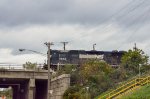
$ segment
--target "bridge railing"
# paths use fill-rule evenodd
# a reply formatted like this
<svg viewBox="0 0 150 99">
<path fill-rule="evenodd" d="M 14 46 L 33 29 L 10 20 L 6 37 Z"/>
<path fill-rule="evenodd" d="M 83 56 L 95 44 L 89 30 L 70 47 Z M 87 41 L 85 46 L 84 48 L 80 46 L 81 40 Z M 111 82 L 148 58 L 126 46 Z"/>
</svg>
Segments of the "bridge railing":
<svg viewBox="0 0 150 99">
<path fill-rule="evenodd" d="M 19 71 L 17 70 L 21 71 L 19 70 L 24 71 L 30 71 L 28 70 L 34 71 L 38 71 L 36 72 L 40 71 L 43 71 L 44 69 L 43 68 L 43 64 L 37 64 L 37 67 L 33 69 L 28 69 L 24 68 L 22 64 L 17 65 L 19 64 L 0 64 L 0 71 L 7 70 L 12 70 Z M 57 74 L 56 73 L 54 70 L 50 69 L 50 73 L 51 71 L 53 74 Z"/>
<path fill-rule="evenodd" d="M 0 70 L 5 69 L 24 69 L 22 65 L 18 65 L 10 64 L 0 64 Z"/>
<path fill-rule="evenodd" d="M 10 70 L 26 70 L 26 68 L 24 68 L 22 64 L 0 64 L 0 70 L 5 70 L 3 69 Z M 35 67 L 35 71 L 37 69 L 42 69 L 43 67 L 43 65 L 42 64 L 38 64 L 37 67 L 36 69 Z M 34 70 L 34 69 L 33 68 L 33 70 Z"/>
</svg>

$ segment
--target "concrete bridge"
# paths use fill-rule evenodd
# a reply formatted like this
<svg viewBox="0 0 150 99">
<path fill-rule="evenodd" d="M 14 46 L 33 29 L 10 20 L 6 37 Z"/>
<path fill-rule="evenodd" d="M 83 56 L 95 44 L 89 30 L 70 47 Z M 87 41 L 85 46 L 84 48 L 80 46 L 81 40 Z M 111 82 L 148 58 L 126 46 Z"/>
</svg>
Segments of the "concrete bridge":
<svg viewBox="0 0 150 99">
<path fill-rule="evenodd" d="M 13 99 L 47 99 L 47 89 L 48 75 L 47 70 L 16 70 L 0 69 L 0 88 L 9 88 L 7 87 L 11 86 L 13 90 Z M 62 96 L 65 91 L 70 85 L 70 75 L 66 74 L 65 74 L 58 77 L 51 79 L 51 85 L 50 83 L 51 91 L 51 99 L 62 99 Z"/>
</svg>

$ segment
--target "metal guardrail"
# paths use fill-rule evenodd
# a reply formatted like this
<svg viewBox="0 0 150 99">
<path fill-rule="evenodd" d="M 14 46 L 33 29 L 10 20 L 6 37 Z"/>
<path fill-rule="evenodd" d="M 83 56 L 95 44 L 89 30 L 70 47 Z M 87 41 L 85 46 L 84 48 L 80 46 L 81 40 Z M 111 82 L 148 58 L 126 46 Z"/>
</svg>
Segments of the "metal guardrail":
<svg viewBox="0 0 150 99">
<path fill-rule="evenodd" d="M 0 70 L 5 70 L 3 69 L 10 70 L 26 70 L 23 66 L 22 64 L 0 64 Z M 43 68 L 43 64 L 38 64 L 36 69 L 42 69 Z"/>
<path fill-rule="evenodd" d="M 10 64 L 0 64 L 0 69 L 24 69 L 23 66 L 24 65 L 20 65 Z"/>
<path fill-rule="evenodd" d="M 128 90 L 133 88 L 137 86 L 141 86 L 146 84 L 150 82 L 150 76 L 142 78 L 137 78 L 131 81 L 130 81 L 127 83 L 114 90 L 109 93 L 104 95 L 104 96 L 99 97 L 98 99 L 111 99 L 127 91 Z"/>
<path fill-rule="evenodd" d="M 135 80 L 133 80 L 123 85 L 112 91 L 108 93 L 103 96 L 102 96 L 97 99 L 106 99 L 106 98 L 111 96 L 115 94 L 115 96 L 117 92 L 125 88 L 130 85 L 131 85 L 135 83 Z"/>
<path fill-rule="evenodd" d="M 27 69 L 23 67 L 23 64 L 0 64 L 0 71 L 7 70 L 16 70 L 14 71 L 18 70 L 16 71 L 20 70 L 18 71 L 22 70 L 20 71 L 24 70 L 22 71 L 30 70 L 30 69 Z M 35 71 L 39 71 L 44 70 L 43 67 L 44 64 L 37 64 L 37 67 L 33 69 L 31 69 L 31 70 Z M 56 72 L 54 70 L 50 69 L 50 72 L 52 72 L 52 74 L 56 74 Z"/>
</svg>

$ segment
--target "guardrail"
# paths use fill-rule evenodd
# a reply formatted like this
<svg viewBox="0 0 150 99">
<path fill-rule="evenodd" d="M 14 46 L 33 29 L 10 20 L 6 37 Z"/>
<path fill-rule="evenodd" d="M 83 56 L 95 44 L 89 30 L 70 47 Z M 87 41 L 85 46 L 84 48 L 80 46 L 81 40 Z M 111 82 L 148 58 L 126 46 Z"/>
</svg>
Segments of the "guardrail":
<svg viewBox="0 0 150 99">
<path fill-rule="evenodd" d="M 22 65 L 9 64 L 0 64 L 0 69 L 24 69 Z"/>
<path fill-rule="evenodd" d="M 26 70 L 23 66 L 22 64 L 0 64 L 0 70 L 6 69 L 7 70 Z M 43 68 L 43 64 L 38 64 L 36 69 L 42 69 Z"/>
<path fill-rule="evenodd" d="M 141 86 L 146 84 L 150 82 L 150 76 L 142 78 L 137 78 L 133 80 L 128 82 L 128 83 L 125 84 L 112 91 L 111 92 L 104 95 L 98 98 L 99 99 L 111 99 L 119 95 L 120 95 L 125 92 L 131 89 L 136 87 L 137 86 Z"/>
<path fill-rule="evenodd" d="M 43 67 L 44 64 L 37 64 L 37 67 L 33 69 L 27 69 L 22 66 L 24 65 L 18 64 L 0 64 L 0 71 L 6 70 L 10 70 L 21 71 L 19 70 L 24 71 L 28 70 L 39 71 L 44 70 Z M 53 74 L 57 74 L 56 73 L 54 70 L 50 69 L 50 73 L 51 71 Z"/>
</svg>

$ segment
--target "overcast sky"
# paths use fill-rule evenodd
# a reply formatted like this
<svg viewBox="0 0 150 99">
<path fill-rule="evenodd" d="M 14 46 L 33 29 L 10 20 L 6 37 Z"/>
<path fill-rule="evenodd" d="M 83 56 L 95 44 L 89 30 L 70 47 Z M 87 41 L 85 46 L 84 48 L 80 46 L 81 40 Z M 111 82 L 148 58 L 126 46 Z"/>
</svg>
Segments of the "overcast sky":
<svg viewBox="0 0 150 99">
<path fill-rule="evenodd" d="M 64 41 L 68 41 L 69 43 L 66 48 L 69 50 L 76 49 L 88 50 L 92 50 L 92 44 L 96 43 L 96 50 L 110 51 L 115 50 L 127 50 L 133 48 L 135 42 L 137 46 L 145 51 L 150 56 L 150 38 L 149 40 L 150 32 L 150 0 L 0 0 L 0 63 L 15 63 L 22 64 L 28 61 L 40 63 L 43 63 L 46 57 L 38 55 L 31 53 L 22 53 L 17 50 L 20 48 L 35 50 L 46 54 L 47 49 L 43 42 L 54 42 L 55 46 L 52 46 L 52 50 L 53 49 L 63 50 L 63 45 L 58 42 Z"/>
</svg>

